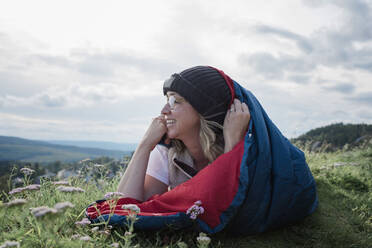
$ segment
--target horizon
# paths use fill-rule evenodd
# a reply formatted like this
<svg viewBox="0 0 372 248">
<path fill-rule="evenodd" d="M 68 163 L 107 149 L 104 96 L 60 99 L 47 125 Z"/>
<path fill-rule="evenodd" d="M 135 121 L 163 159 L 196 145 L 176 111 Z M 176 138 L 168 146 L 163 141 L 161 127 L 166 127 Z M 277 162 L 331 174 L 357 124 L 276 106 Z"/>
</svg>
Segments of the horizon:
<svg viewBox="0 0 372 248">
<path fill-rule="evenodd" d="M 0 137 L 8 137 L 26 139 L 35 141 L 52 142 L 90 142 L 105 143 L 109 143 L 121 145 L 138 145 L 138 143 L 132 142 L 119 142 L 103 140 L 83 140 L 75 139 L 77 140 L 59 139 L 46 139 L 32 138 L 20 137 L 22 136 L 6 135 L 0 134 Z M 360 122 L 362 123 L 350 123 L 334 122 L 336 123 L 332 123 L 322 126 L 316 127 L 305 132 L 295 137 L 290 137 L 292 138 L 286 137 L 289 139 L 294 139 L 299 137 L 313 130 L 320 128 L 322 128 L 337 124 L 350 125 L 348 124 L 355 125 L 372 125 L 372 124 L 366 123 Z"/>
<path fill-rule="evenodd" d="M 146 2 L 145 8 L 141 2 L 125 1 L 52 1 L 42 0 L 28 1 L 23 0 L 15 2 L 0 2 L 0 135 L 40 140 L 63 140 L 139 143 L 152 119 L 158 115 L 165 101 L 162 91 L 162 84 L 170 75 L 195 65 L 211 65 L 222 70 L 233 79 L 254 94 L 272 121 L 287 138 L 295 138 L 315 128 L 341 122 L 355 124 L 372 124 L 372 30 L 369 25 L 372 21 L 372 0 L 351 0 L 331 1 L 317 0 L 257 1 L 232 0 L 228 4 L 218 0 L 213 3 L 196 1 Z"/>
</svg>

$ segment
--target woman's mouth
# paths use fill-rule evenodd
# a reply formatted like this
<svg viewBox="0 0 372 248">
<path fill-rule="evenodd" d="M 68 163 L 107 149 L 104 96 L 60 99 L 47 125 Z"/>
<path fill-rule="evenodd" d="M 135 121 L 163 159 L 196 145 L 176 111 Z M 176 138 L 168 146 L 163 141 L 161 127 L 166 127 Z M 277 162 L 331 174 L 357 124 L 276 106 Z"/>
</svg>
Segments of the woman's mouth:
<svg viewBox="0 0 372 248">
<path fill-rule="evenodd" d="M 166 125 L 169 126 L 173 125 L 176 121 L 172 119 L 168 119 L 167 121 L 166 119 Z"/>
</svg>

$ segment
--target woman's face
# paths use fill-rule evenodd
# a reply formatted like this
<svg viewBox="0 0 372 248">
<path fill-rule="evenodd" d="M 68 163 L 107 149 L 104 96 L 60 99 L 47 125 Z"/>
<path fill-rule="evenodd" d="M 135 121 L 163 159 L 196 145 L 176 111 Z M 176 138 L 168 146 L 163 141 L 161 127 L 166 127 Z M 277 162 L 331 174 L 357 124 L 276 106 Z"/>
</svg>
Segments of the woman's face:
<svg viewBox="0 0 372 248">
<path fill-rule="evenodd" d="M 167 132 L 168 137 L 172 139 L 176 138 L 182 140 L 187 139 L 195 135 L 199 136 L 200 124 L 200 118 L 198 112 L 182 97 L 178 93 L 171 91 L 167 91 L 167 104 L 163 108 L 161 113 L 165 115 L 166 123 L 168 131 Z"/>
</svg>

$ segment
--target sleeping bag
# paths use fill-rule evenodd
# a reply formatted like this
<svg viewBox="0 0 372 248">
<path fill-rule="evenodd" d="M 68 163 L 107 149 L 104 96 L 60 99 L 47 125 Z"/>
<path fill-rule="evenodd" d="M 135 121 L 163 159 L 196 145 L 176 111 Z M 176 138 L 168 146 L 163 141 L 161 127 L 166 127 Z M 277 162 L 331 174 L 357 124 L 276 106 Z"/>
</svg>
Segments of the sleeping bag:
<svg viewBox="0 0 372 248">
<path fill-rule="evenodd" d="M 312 213 L 316 209 L 318 202 L 315 181 L 307 164 L 303 152 L 293 145 L 282 134 L 268 116 L 254 95 L 224 74 L 220 71 L 234 93 L 235 97 L 248 105 L 251 117 L 245 137 L 229 152 L 221 155 L 213 162 L 197 173 L 194 177 L 163 194 L 152 196 L 149 200 L 142 202 L 129 198 L 120 198 L 116 200 L 99 200 L 87 207 L 86 216 L 94 223 L 108 221 L 110 225 L 123 226 L 127 224 L 131 211 L 127 209 L 128 204 L 135 204 L 140 209 L 134 227 L 141 230 L 155 230 L 170 226 L 177 228 L 183 228 L 194 225 L 206 233 L 217 233 L 228 226 L 229 231 L 238 234 L 254 234 L 281 227 L 300 220 Z"/>
</svg>

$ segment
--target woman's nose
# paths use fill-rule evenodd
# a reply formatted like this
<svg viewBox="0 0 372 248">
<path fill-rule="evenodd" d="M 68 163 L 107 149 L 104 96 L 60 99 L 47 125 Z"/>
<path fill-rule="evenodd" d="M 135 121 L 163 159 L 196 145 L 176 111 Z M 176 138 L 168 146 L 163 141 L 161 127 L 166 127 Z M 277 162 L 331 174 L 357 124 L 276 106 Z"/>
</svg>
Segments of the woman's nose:
<svg viewBox="0 0 372 248">
<path fill-rule="evenodd" d="M 167 103 L 167 105 L 166 103 L 161 111 L 161 114 L 169 114 L 171 111 L 170 105 Z"/>
</svg>

